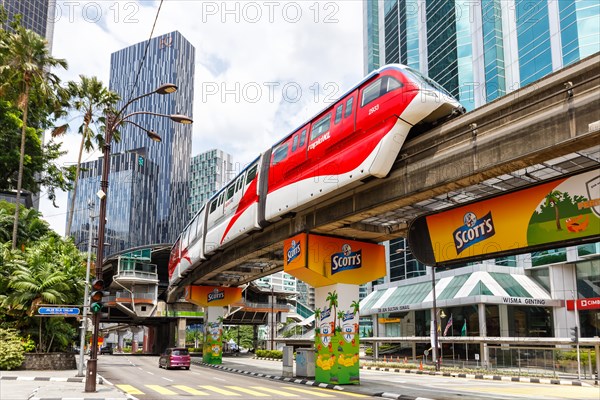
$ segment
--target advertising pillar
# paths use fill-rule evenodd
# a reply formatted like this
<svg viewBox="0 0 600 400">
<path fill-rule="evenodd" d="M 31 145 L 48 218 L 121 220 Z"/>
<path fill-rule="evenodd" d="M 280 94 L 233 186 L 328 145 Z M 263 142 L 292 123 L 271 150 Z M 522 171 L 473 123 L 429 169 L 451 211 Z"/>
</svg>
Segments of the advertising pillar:
<svg viewBox="0 0 600 400">
<path fill-rule="evenodd" d="M 222 364 L 222 359 L 223 344 L 222 335 L 222 327 L 224 316 L 224 307 L 241 300 L 242 296 L 242 288 L 228 287 L 198 286 L 193 285 L 186 287 L 185 296 L 186 301 L 205 307 L 205 324 L 203 352 L 203 362 L 210 364 Z"/>
<path fill-rule="evenodd" d="M 358 285 L 339 284 L 320 287 L 315 289 L 315 296 L 316 304 L 321 306 L 315 311 L 316 328 L 315 333 L 316 364 L 315 373 L 315 380 L 319 382 L 346 384 L 359 383 L 359 309 L 358 305 L 359 289 Z"/>
<path fill-rule="evenodd" d="M 315 337 L 315 380 L 320 383 L 335 384 L 356 384 L 360 382 L 359 369 L 359 285 L 375 280 L 385 275 L 385 258 L 383 246 L 375 244 L 303 233 L 284 241 L 284 271 L 315 287 L 316 302 L 315 319 L 316 324 Z"/>
</svg>

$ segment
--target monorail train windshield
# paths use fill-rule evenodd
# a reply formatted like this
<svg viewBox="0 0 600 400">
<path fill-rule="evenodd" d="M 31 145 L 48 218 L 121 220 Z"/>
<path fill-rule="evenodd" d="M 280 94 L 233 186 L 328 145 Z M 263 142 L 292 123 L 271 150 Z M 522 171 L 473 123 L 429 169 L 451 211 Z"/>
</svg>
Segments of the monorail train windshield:
<svg viewBox="0 0 600 400">
<path fill-rule="evenodd" d="M 404 71 L 410 76 L 419 84 L 425 89 L 428 88 L 432 89 L 437 90 L 450 97 L 453 97 L 448 91 L 436 82 L 414 69 L 409 67 L 404 67 Z"/>
</svg>

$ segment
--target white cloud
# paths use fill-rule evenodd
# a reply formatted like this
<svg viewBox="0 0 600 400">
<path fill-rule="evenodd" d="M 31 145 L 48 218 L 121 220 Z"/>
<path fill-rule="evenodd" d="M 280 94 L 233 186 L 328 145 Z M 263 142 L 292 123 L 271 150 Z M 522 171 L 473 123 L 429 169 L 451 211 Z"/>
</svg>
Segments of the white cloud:
<svg viewBox="0 0 600 400">
<path fill-rule="evenodd" d="M 178 29 L 196 49 L 193 146 L 192 156 L 215 147 L 232 154 L 236 163 L 245 164 L 313 115 L 356 83 L 362 76 L 362 2 L 357 0 L 337 1 L 215 1 L 165 0 L 155 29 L 154 37 Z M 59 73 L 63 80 L 77 79 L 80 74 L 98 77 L 108 84 L 110 54 L 132 44 L 147 40 L 158 8 L 159 1 L 59 1 L 57 5 L 53 56 L 68 59 L 69 71 Z M 56 210 L 47 200 L 42 200 L 41 211 L 57 232 L 64 233 L 67 204 L 67 194 L 58 194 Z M 76 162 L 79 141 L 77 135 L 71 134 L 64 138 L 64 147 L 70 151 L 60 162 L 67 163 Z M 99 157 L 97 152 L 82 158 L 89 160 Z M 225 89 L 237 91 L 238 95 L 224 93 Z"/>
</svg>

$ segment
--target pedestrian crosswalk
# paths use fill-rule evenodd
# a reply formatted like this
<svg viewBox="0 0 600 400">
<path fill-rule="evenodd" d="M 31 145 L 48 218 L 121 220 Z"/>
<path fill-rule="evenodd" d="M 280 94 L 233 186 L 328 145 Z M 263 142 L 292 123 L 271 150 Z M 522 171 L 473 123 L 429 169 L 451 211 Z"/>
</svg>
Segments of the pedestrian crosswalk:
<svg viewBox="0 0 600 400">
<path fill-rule="evenodd" d="M 171 385 L 139 385 L 135 386 L 126 384 L 115 384 L 119 389 L 128 394 L 142 396 L 159 394 L 165 396 L 210 396 L 211 399 L 218 395 L 224 396 L 228 398 L 272 398 L 270 399 L 295 398 L 299 399 L 308 397 L 315 398 L 320 398 L 341 399 L 355 397 L 370 397 L 365 395 L 321 388 L 306 386 L 307 387 L 281 386 L 276 387 L 264 386 L 250 386 L 246 387 L 229 385 L 218 386 L 210 385 L 194 385 L 196 386 L 175 384 Z"/>
</svg>

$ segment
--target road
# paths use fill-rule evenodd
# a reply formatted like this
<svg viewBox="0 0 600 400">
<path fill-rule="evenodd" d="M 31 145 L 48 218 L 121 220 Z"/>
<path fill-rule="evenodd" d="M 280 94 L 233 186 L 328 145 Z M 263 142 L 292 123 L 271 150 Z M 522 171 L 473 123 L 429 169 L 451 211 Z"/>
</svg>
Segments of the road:
<svg viewBox="0 0 600 400">
<path fill-rule="evenodd" d="M 158 357 L 144 356 L 113 356 L 107 355 L 99 358 L 98 373 L 120 389 L 140 400 L 201 398 L 208 399 L 249 399 L 260 398 L 302 400 L 328 400 L 366 398 L 370 396 L 303 385 L 293 384 L 267 379 L 261 379 L 192 365 L 189 371 L 185 370 L 167 370 L 158 368 Z"/>
<path fill-rule="evenodd" d="M 270 379 L 253 377 L 195 365 L 189 370 L 166 370 L 158 368 L 158 357 L 146 356 L 102 356 L 99 360 L 99 373 L 123 391 L 141 400 L 158 399 L 200 398 L 209 399 L 251 399 L 255 398 L 276 399 L 347 399 L 359 397 L 368 398 L 368 394 L 383 392 L 400 394 L 411 397 L 422 397 L 440 400 L 457 400 L 461 399 L 480 400 L 539 400 L 571 399 L 584 400 L 600 400 L 600 388 L 558 385 L 481 380 L 367 370 L 361 370 L 361 386 L 350 386 L 343 392 L 304 385 L 292 384 Z M 280 375 L 281 362 L 247 359 L 227 358 L 226 365 L 232 368 L 251 371 L 260 371 L 267 374 Z"/>
</svg>

